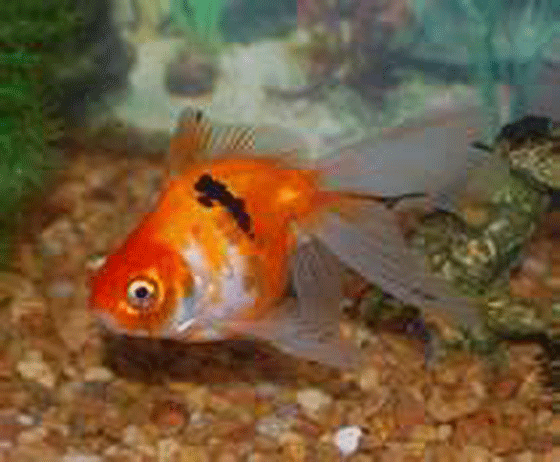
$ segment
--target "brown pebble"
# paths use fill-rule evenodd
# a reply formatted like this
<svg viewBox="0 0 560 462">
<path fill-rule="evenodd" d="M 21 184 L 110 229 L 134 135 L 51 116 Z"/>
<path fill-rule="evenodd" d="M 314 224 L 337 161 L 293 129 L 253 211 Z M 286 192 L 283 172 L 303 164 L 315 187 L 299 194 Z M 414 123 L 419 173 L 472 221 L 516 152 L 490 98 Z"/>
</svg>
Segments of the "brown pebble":
<svg viewBox="0 0 560 462">
<path fill-rule="evenodd" d="M 500 400 L 507 400 L 513 398 L 515 395 L 519 386 L 519 381 L 515 379 L 511 378 L 505 378 L 492 383 L 492 390 L 495 396 Z"/>
<path fill-rule="evenodd" d="M 159 401 L 155 403 L 152 412 L 151 420 L 157 425 L 162 428 L 180 428 L 184 426 L 188 418 L 188 413 L 183 404 L 172 400 L 166 400 L 164 401 Z"/>
<path fill-rule="evenodd" d="M 499 455 L 504 455 L 516 451 L 518 451 L 524 447 L 524 438 L 522 433 L 518 429 L 504 426 L 498 426 L 493 429 L 493 443 L 492 450 Z"/>
</svg>

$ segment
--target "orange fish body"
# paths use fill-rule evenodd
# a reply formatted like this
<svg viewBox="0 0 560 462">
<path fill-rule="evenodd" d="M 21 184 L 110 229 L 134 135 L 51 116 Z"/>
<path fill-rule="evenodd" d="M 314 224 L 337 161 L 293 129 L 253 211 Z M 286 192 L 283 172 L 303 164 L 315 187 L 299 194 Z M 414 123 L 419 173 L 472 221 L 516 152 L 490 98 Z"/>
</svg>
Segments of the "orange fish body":
<svg viewBox="0 0 560 462">
<path fill-rule="evenodd" d="M 319 170 L 292 167 L 276 158 L 251 156 L 252 140 L 245 132 L 234 132 L 230 137 L 218 144 L 224 156 L 211 161 L 200 161 L 180 168 L 177 175 L 170 175 L 156 206 L 115 252 L 108 256 L 103 266 L 92 280 L 90 305 L 107 327 L 123 333 L 177 338 L 186 341 L 203 341 L 228 338 L 244 331 L 292 345 L 289 350 L 342 365 L 347 359 L 334 357 L 329 347 L 319 355 L 309 354 L 317 343 L 304 341 L 310 332 L 323 330 L 323 323 L 319 318 L 336 319 L 322 306 L 329 305 L 332 313 L 339 300 L 340 275 L 337 265 L 304 238 L 324 229 L 325 217 L 342 210 L 349 196 L 326 188 L 323 173 Z M 177 157 L 196 161 L 211 145 L 210 132 L 200 113 L 188 112 L 182 122 L 181 131 L 172 141 L 171 152 L 178 164 Z M 353 255 L 344 262 L 376 278 L 377 266 L 384 263 L 372 254 L 384 250 L 388 245 L 367 241 L 362 252 L 352 250 L 354 236 L 336 228 L 324 238 L 343 261 L 346 254 Z M 275 318 L 267 324 L 267 320 L 284 297 L 290 281 L 294 277 L 307 306 L 317 305 L 308 312 L 300 313 L 284 326 Z M 402 279 L 404 287 L 409 281 L 407 265 L 412 263 L 408 254 L 402 253 L 401 269 L 387 264 L 387 281 Z M 378 227 L 389 226 L 386 211 L 377 216 Z M 388 233 L 399 248 L 398 228 L 394 227 Z M 378 211 L 381 200 L 373 195 L 368 200 Z M 360 261 L 369 254 L 372 271 Z"/>
<path fill-rule="evenodd" d="M 126 276 L 127 281 L 141 275 L 138 271 L 146 266 L 147 259 L 153 260 L 152 277 L 160 281 L 164 279 L 179 281 L 176 286 L 167 288 L 167 295 L 160 311 L 145 313 L 128 309 L 123 300 L 117 302 L 109 297 L 103 298 L 101 288 L 94 284 L 93 291 L 97 298 L 95 305 L 109 308 L 123 328 L 157 331 L 175 297 L 184 295 L 192 283 L 192 276 L 177 256 L 194 241 L 203 248 L 204 264 L 217 285 L 230 264 L 226 250 L 228 246 L 235 245 L 251 265 L 244 276 L 248 286 L 253 285 L 258 295 L 253 303 L 238 314 L 241 319 L 252 319 L 284 295 L 288 279 L 288 256 L 294 249 L 295 243 L 292 223 L 302 224 L 312 221 L 321 209 L 336 200 L 334 194 L 320 191 L 318 172 L 295 169 L 281 169 L 275 161 L 264 159 L 229 159 L 198 166 L 177 179 L 171 180 L 155 211 L 147 216 L 121 249 L 111 256 L 108 263 L 126 258 L 129 272 Z M 197 199 L 195 184 L 205 173 L 224 183 L 233 196 L 242 198 L 252 226 L 251 232 L 244 232 L 224 205 L 216 204 L 209 207 L 202 205 Z M 108 271 L 107 278 L 120 277 Z M 138 258 L 138 263 L 129 260 L 131 255 Z"/>
</svg>

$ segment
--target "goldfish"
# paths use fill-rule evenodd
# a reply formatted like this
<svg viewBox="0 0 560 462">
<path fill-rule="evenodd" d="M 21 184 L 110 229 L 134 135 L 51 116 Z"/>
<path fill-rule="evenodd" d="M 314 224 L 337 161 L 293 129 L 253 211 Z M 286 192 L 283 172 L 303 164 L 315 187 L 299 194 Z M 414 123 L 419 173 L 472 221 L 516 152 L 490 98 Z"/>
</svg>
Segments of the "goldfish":
<svg viewBox="0 0 560 462">
<path fill-rule="evenodd" d="M 185 110 L 170 144 L 167 176 L 155 205 L 119 246 L 114 248 L 91 279 L 89 306 L 104 327 L 119 334 L 172 339 L 183 342 L 206 342 L 243 337 L 264 340 L 291 354 L 342 369 L 355 367 L 362 362 L 358 352 L 340 332 L 343 274 L 349 267 L 394 296 L 422 308 L 433 308 L 458 317 L 460 322 L 470 325 L 478 324 L 477 308 L 473 300 L 454 293 L 445 282 L 436 279 L 425 272 L 422 258 L 410 250 L 395 214 L 401 204 L 431 194 L 429 189 L 443 191 L 468 164 L 466 127 L 443 122 L 436 127 L 436 134 L 454 142 L 439 150 L 456 164 L 451 179 L 406 167 L 380 170 L 374 161 L 379 150 L 347 150 L 331 157 L 306 164 L 280 152 L 262 152 L 255 150 L 255 133 L 249 129 L 234 128 L 216 137 L 209 121 L 200 110 Z M 413 130 L 413 139 L 429 150 L 433 143 L 424 140 L 425 128 Z M 397 132 L 396 141 L 389 139 L 389 148 L 399 149 L 404 137 Z M 423 192 L 413 191 L 424 179 Z M 399 174 L 406 180 L 394 183 Z M 377 188 L 386 178 L 385 188 Z M 296 297 L 288 297 L 291 287 Z"/>
</svg>

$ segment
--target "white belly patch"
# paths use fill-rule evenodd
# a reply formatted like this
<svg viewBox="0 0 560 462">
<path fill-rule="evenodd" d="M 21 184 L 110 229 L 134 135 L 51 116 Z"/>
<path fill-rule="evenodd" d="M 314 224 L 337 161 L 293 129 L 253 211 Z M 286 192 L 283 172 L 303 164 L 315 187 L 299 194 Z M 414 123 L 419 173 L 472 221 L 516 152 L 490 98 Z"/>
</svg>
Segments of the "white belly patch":
<svg viewBox="0 0 560 462">
<path fill-rule="evenodd" d="M 240 254 L 238 246 L 232 245 L 227 247 L 228 264 L 222 273 L 213 279 L 208 264 L 201 247 L 196 244 L 192 244 L 181 253 L 193 276 L 194 282 L 194 291 L 191 297 L 183 299 L 175 318 L 175 328 L 181 332 L 186 332 L 192 326 L 211 328 L 212 325 L 226 322 L 234 317 L 242 309 L 255 303 L 256 295 L 254 291 L 247 289 L 245 281 L 248 270 L 248 257 Z M 208 332 L 210 336 L 215 338 L 215 333 Z"/>
</svg>

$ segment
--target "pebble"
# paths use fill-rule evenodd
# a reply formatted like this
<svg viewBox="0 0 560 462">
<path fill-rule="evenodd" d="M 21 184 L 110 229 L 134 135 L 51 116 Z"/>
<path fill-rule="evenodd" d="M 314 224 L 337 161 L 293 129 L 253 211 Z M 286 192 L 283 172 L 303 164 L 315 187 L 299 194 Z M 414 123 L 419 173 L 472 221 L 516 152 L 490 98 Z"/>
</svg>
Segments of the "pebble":
<svg viewBox="0 0 560 462">
<path fill-rule="evenodd" d="M 186 422 L 188 422 L 190 418 L 187 411 L 182 403 L 171 400 L 166 400 L 168 401 L 157 402 L 152 410 L 152 420 L 156 425 L 162 429 L 178 429 L 184 426 Z"/>
<path fill-rule="evenodd" d="M 19 433 L 17 439 L 17 443 L 20 445 L 31 445 L 40 442 L 47 434 L 47 430 L 43 427 L 37 427 L 27 430 L 25 430 Z"/>
<path fill-rule="evenodd" d="M 428 442 L 436 442 L 439 438 L 438 432 L 438 428 L 433 426 L 424 424 L 414 426 L 411 436 L 412 440 L 423 442 L 423 443 Z"/>
<path fill-rule="evenodd" d="M 84 374 L 84 381 L 87 382 L 105 382 L 103 383 L 110 382 L 114 377 L 112 371 L 105 367 L 99 366 L 94 366 L 87 369 Z"/>
<path fill-rule="evenodd" d="M 205 447 L 201 446 L 183 446 L 181 449 L 180 462 L 209 462 L 210 458 L 207 452 Z"/>
<path fill-rule="evenodd" d="M 333 438 L 333 442 L 343 456 L 348 456 L 352 454 L 357 451 L 359 446 L 362 435 L 362 431 L 360 427 L 356 426 L 346 426 L 338 429 Z"/>
<path fill-rule="evenodd" d="M 19 414 L 16 418 L 17 423 L 18 423 L 23 426 L 30 426 L 34 425 L 35 421 L 35 420 L 32 416 L 25 414 Z"/>
<path fill-rule="evenodd" d="M 379 371 L 375 368 L 367 368 L 361 373 L 359 380 L 359 384 L 360 388 L 364 391 L 370 391 L 378 389 L 380 385 L 380 375 Z"/>
<path fill-rule="evenodd" d="M 194 410 L 199 411 L 204 411 L 209 401 L 210 393 L 207 387 L 203 386 L 197 386 L 196 388 L 192 389 L 189 393 L 185 394 L 185 399 L 190 407 Z"/>
<path fill-rule="evenodd" d="M 91 318 L 89 313 L 83 307 L 81 308 L 70 309 L 64 311 L 64 316 L 56 316 L 55 321 L 58 332 L 64 343 L 69 350 L 73 352 L 79 352 L 87 343 L 89 335 L 88 333 L 91 323 Z"/>
<path fill-rule="evenodd" d="M 442 390 L 438 387 L 435 386 L 431 397 L 426 404 L 426 411 L 438 422 L 449 422 L 463 416 L 471 414 L 478 410 L 481 404 L 481 400 L 480 396 L 462 397 L 448 401 L 444 400 Z"/>
<path fill-rule="evenodd" d="M 8 353 L 0 350 L 0 379 L 9 379 L 12 377 L 14 362 Z"/>
<path fill-rule="evenodd" d="M 494 452 L 501 454 L 506 454 L 514 451 L 518 451 L 523 448 L 524 440 L 523 434 L 516 428 L 507 426 L 500 425 L 493 428 L 494 441 L 493 448 Z"/>
<path fill-rule="evenodd" d="M 93 454 L 77 453 L 67 453 L 62 457 L 62 462 L 104 462 L 101 456 Z"/>
<path fill-rule="evenodd" d="M 493 458 L 491 452 L 487 449 L 483 447 L 479 446 L 470 445 L 464 447 L 462 453 L 461 461 L 470 462 L 493 462 Z"/>
<path fill-rule="evenodd" d="M 123 432 L 123 443 L 130 447 L 136 447 L 141 441 L 142 436 L 139 427 L 135 425 L 128 425 Z"/>
<path fill-rule="evenodd" d="M 318 413 L 327 408 L 332 404 L 332 397 L 323 392 L 322 390 L 314 388 L 308 388 L 310 389 L 301 390 L 297 392 L 296 400 L 306 415 L 311 418 L 316 418 Z"/>
<path fill-rule="evenodd" d="M 305 462 L 307 454 L 306 444 L 304 438 L 300 435 L 296 433 L 292 432 L 282 434 L 279 441 L 283 449 L 283 453 L 287 458 L 289 462 Z"/>
<path fill-rule="evenodd" d="M 227 452 L 222 452 L 217 459 L 217 462 L 237 462 L 238 460 L 237 456 L 234 453 L 225 451 Z"/>
<path fill-rule="evenodd" d="M 174 462 L 180 452 L 181 448 L 179 444 L 172 438 L 166 438 L 158 441 L 157 448 L 157 458 L 158 462 Z"/>
<path fill-rule="evenodd" d="M 437 427 L 437 437 L 439 441 L 444 441 L 448 439 L 452 436 L 453 431 L 453 427 L 451 425 L 447 424 L 442 424 Z"/>
<path fill-rule="evenodd" d="M 526 451 L 519 454 L 515 456 L 515 462 L 534 462 L 536 458 L 534 454 L 530 451 Z"/>
<path fill-rule="evenodd" d="M 259 383 L 255 388 L 255 394 L 257 398 L 264 399 L 272 399 L 277 396 L 279 391 L 279 387 L 272 383 L 265 382 L 263 383 Z"/>
<path fill-rule="evenodd" d="M 41 352 L 39 351 L 33 350 L 27 353 L 27 359 L 19 361 L 16 368 L 18 372 L 23 379 L 34 381 L 50 389 L 54 388 L 56 377 L 48 365 L 43 361 Z"/>
<path fill-rule="evenodd" d="M 281 435 L 288 431 L 291 427 L 292 423 L 287 419 L 282 419 L 278 417 L 273 415 L 274 416 L 269 416 L 259 419 L 256 424 L 256 431 L 261 435 L 266 436 L 277 441 Z"/>
</svg>

